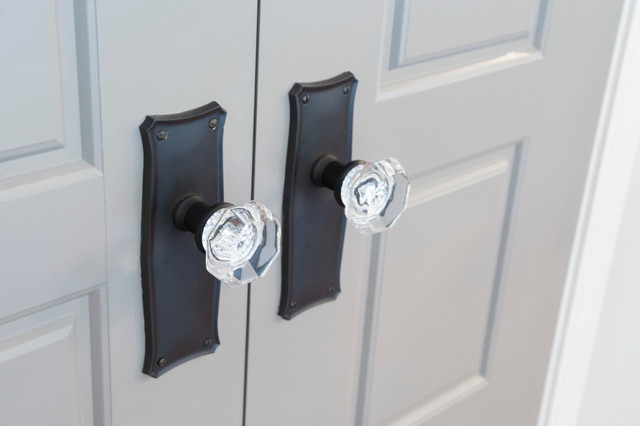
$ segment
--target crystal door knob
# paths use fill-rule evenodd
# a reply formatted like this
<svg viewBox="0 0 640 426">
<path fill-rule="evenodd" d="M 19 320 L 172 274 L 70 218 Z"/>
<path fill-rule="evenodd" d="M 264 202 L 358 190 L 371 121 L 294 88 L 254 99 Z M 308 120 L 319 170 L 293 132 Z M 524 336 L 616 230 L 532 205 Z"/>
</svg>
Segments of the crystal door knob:
<svg viewBox="0 0 640 426">
<path fill-rule="evenodd" d="M 353 161 L 345 165 L 339 162 L 332 156 L 324 156 L 317 161 L 312 172 L 312 179 L 318 186 L 325 186 L 334 190 L 335 197 L 339 204 L 345 207 L 345 214 L 348 220 L 363 234 L 371 234 L 380 232 L 392 227 L 405 209 L 410 187 L 407 175 L 401 164 L 394 158 L 388 158 L 373 162 Z"/>
<path fill-rule="evenodd" d="M 281 225 L 277 218 L 260 202 L 252 201 L 236 206 L 226 203 L 210 206 L 197 196 L 190 196 L 181 202 L 177 207 L 174 214 L 174 221 L 179 228 L 193 232 L 195 236 L 197 245 L 205 254 L 206 270 L 223 283 L 232 287 L 242 286 L 265 275 L 268 269 L 280 253 L 281 235 Z"/>
</svg>

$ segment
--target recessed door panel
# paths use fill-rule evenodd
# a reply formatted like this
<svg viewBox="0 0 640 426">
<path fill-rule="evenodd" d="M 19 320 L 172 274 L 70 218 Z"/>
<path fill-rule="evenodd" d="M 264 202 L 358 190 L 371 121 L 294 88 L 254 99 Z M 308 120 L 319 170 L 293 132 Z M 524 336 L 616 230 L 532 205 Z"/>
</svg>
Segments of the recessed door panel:
<svg viewBox="0 0 640 426">
<path fill-rule="evenodd" d="M 70 1 L 41 0 L 29 2 L 0 1 L 0 54 L 7 62 L 0 72 L 0 91 L 3 95 L 0 101 L 0 127 L 4 130 L 0 147 L 0 179 L 76 160 L 94 161 L 89 157 L 92 141 L 81 138 L 83 125 L 85 132 L 93 125 L 87 118 L 87 110 L 91 110 L 91 58 L 87 49 L 95 39 L 91 16 L 86 15 L 86 5 L 75 4 Z M 85 110 L 83 117 L 81 109 Z"/>
<path fill-rule="evenodd" d="M 379 286 L 379 298 L 368 308 L 376 318 L 376 327 L 365 330 L 366 335 L 376 340 L 369 358 L 374 360 L 369 379 L 372 383 L 369 419 L 372 424 L 385 424 L 421 410 L 421 417 L 430 417 L 440 406 L 450 404 L 459 398 L 460 389 L 465 389 L 467 394 L 483 389 L 490 379 L 491 357 L 499 312 L 500 295 L 503 288 L 502 276 L 511 214 L 517 182 L 521 145 L 449 167 L 440 172 L 414 179 L 410 207 L 393 231 L 374 241 L 374 253 L 383 260 L 382 273 L 370 285 Z M 424 368 L 424 365 L 438 365 L 440 368 Z"/>
<path fill-rule="evenodd" d="M 503 67 L 508 63 L 539 58 L 537 54 L 542 48 L 549 0 L 495 0 L 480 2 L 469 0 L 456 0 L 443 3 L 430 0 L 398 0 L 388 2 L 387 9 L 385 37 L 385 51 L 381 71 L 385 84 L 459 69 L 456 73 L 477 72 L 479 68 L 489 68 Z"/>
<path fill-rule="evenodd" d="M 28 424 L 78 425 L 100 423 L 100 417 L 93 414 L 103 412 L 104 407 L 93 407 L 104 403 L 100 400 L 102 382 L 99 374 L 93 375 L 102 369 L 99 356 L 92 357 L 92 351 L 96 352 L 102 344 L 99 335 L 92 335 L 92 321 L 95 329 L 100 329 L 100 314 L 90 307 L 89 299 L 95 295 L 88 294 L 6 323 L 0 326 L 0 399 L 3 405 L 2 414 L 3 422 L 13 425 Z"/>
</svg>

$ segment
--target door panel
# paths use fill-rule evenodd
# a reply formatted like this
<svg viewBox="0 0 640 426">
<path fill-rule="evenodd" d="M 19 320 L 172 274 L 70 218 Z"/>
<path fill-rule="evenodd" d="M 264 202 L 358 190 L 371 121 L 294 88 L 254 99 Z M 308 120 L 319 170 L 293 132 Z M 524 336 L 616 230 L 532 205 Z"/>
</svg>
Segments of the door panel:
<svg viewBox="0 0 640 426">
<path fill-rule="evenodd" d="M 516 189 L 520 147 L 502 150 L 478 161 L 469 162 L 457 167 L 458 173 L 450 171 L 451 167 L 433 176 L 413 179 L 412 203 L 393 231 L 374 241 L 374 251 L 382 264 L 382 274 L 374 281 L 380 292 L 376 303 L 367 307 L 377 319 L 376 327 L 366 327 L 365 339 L 376 342 L 368 348 L 368 358 L 373 360 L 370 407 L 372 424 L 385 424 L 412 407 L 425 405 L 423 415 L 447 405 L 457 398 L 483 388 L 488 384 L 496 322 L 499 317 L 499 302 L 503 283 L 501 278 L 513 202 L 511 195 Z M 440 368 L 425 368 L 424 365 L 438 365 Z"/>
<path fill-rule="evenodd" d="M 469 0 L 438 2 L 423 0 L 396 0 L 386 2 L 385 26 L 390 29 L 385 32 L 383 60 L 386 65 L 380 72 L 383 81 L 387 83 L 394 81 L 399 82 L 410 77 L 415 77 L 467 66 L 483 67 L 501 65 L 515 61 L 520 62 L 537 54 L 542 47 L 549 0 L 521 0 L 517 1 L 495 0 L 480 3 Z"/>
<path fill-rule="evenodd" d="M 366 239 L 347 226 L 341 274 L 342 292 L 336 301 L 316 306 L 288 322 L 276 316 L 281 278 L 276 273 L 252 285 L 246 424 L 370 425 L 393 424 L 456 425 L 534 425 L 537 419 L 561 294 L 622 2 L 527 1 L 455 2 L 381 0 L 373 2 L 289 2 L 261 4 L 255 187 L 257 196 L 275 210 L 281 208 L 289 117 L 286 94 L 294 82 L 319 81 L 349 70 L 360 80 L 355 100 L 353 146 L 354 158 L 372 160 L 392 155 L 402 162 L 413 181 L 408 211 L 387 234 Z"/>
<path fill-rule="evenodd" d="M 72 425 L 91 424 L 93 419 L 92 382 L 92 369 L 99 366 L 91 357 L 92 339 L 90 326 L 91 316 L 89 297 L 85 295 L 43 310 L 0 327 L 0 373 L 3 385 L 0 389 L 0 395 L 3 405 L 3 422 L 10 425 L 29 424 L 41 424 Z"/>
<path fill-rule="evenodd" d="M 81 139 L 81 103 L 86 100 L 86 93 L 81 93 L 79 79 L 90 77 L 80 73 L 80 64 L 91 59 L 76 51 L 76 38 L 86 40 L 93 36 L 81 28 L 76 32 L 77 25 L 87 26 L 86 18 L 79 13 L 75 14 L 73 2 L 44 0 L 21 3 L 4 0 L 0 3 L 3 13 L 3 25 L 0 31 L 0 50 L 5 58 L 11 58 L 8 66 L 3 66 L 0 72 L 0 89 L 4 100 L 0 105 L 0 122 L 4 135 L 0 148 L 0 178 L 38 170 L 82 158 L 82 144 L 91 145 L 91 141 Z"/>
</svg>

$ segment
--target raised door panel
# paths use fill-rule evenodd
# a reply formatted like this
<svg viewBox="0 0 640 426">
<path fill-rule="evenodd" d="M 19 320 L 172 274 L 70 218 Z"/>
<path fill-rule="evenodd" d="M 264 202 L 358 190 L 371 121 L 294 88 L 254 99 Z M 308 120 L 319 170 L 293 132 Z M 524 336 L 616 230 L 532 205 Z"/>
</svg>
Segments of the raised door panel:
<svg viewBox="0 0 640 426">
<path fill-rule="evenodd" d="M 71 163 L 54 169 L 30 185 L 25 183 L 25 176 L 0 181 L 0 209 L 2 241 L 0 245 L 0 266 L 3 272 L 1 286 L 3 296 L 0 300 L 0 319 L 30 308 L 105 282 L 105 254 L 103 189 L 101 173 L 94 168 L 80 163 Z"/>
<path fill-rule="evenodd" d="M 549 0 L 495 0 L 480 2 L 469 0 L 456 0 L 443 3 L 430 0 L 394 0 L 387 3 L 385 22 L 387 29 L 384 44 L 382 78 L 386 83 L 397 82 L 417 77 L 424 77 L 455 68 L 468 67 L 476 72 L 485 67 L 502 67 L 513 61 L 522 62 L 537 57 L 543 46 L 549 4 Z"/>
<path fill-rule="evenodd" d="M 490 1 L 482 4 L 468 0 L 448 2 L 444 4 L 427 0 L 413 0 L 406 3 L 408 21 L 402 31 L 406 33 L 405 61 L 415 62 L 481 48 L 528 37 L 531 21 L 532 1 Z"/>
<path fill-rule="evenodd" d="M 91 127 L 92 123 L 82 123 L 81 109 L 91 109 L 89 88 L 85 84 L 91 80 L 86 71 L 90 57 L 82 49 L 88 45 L 93 37 L 91 24 L 83 13 L 87 6 L 60 0 L 43 0 L 27 2 L 15 2 L 3 0 L 0 4 L 2 24 L 0 28 L 0 54 L 8 63 L 0 71 L 0 90 L 3 94 L 3 100 L 0 104 L 0 125 L 3 130 L 3 137 L 0 143 L 0 178 L 16 175 L 58 165 L 70 161 L 83 159 L 83 152 L 91 151 L 91 141 L 82 139 L 82 126 Z M 78 24 L 83 25 L 76 31 Z"/>
<path fill-rule="evenodd" d="M 92 335 L 91 326 L 92 309 L 89 302 L 90 296 L 85 295 L 67 302 L 56 305 L 25 317 L 0 326 L 0 399 L 3 405 L 3 422 L 9 425 L 30 424 L 77 425 L 92 424 L 94 419 L 94 398 L 99 405 L 100 381 L 93 384 L 92 371 L 100 357 L 91 355 L 100 345 L 99 336 Z"/>
<path fill-rule="evenodd" d="M 499 319 L 501 294 L 504 288 L 503 273 L 509 240 L 509 232 L 518 180 L 522 145 L 518 144 L 414 179 L 410 204 L 401 221 L 388 233 L 374 240 L 372 263 L 380 262 L 380 270 L 372 278 L 378 291 L 368 307 L 371 316 L 376 318 L 375 324 L 365 330 L 365 340 L 371 342 L 367 356 L 371 359 L 369 420 L 371 424 L 405 423 L 419 411 L 424 419 L 486 387 L 489 382 L 495 336 Z"/>
</svg>

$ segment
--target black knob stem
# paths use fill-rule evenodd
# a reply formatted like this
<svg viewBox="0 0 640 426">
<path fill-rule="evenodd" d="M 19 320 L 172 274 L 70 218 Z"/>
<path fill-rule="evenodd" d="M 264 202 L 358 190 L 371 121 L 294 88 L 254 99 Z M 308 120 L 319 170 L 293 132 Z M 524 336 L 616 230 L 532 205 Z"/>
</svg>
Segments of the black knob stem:
<svg viewBox="0 0 640 426">
<path fill-rule="evenodd" d="M 184 218 L 184 223 L 186 230 L 187 230 L 195 235 L 197 234 L 201 235 L 203 224 L 208 218 L 211 214 L 211 206 L 206 203 L 202 201 L 197 201 L 190 206 L 186 212 Z"/>
<path fill-rule="evenodd" d="M 327 155 L 318 159 L 315 163 L 312 169 L 312 180 L 315 185 L 328 188 L 333 190 L 336 201 L 343 207 L 344 207 L 341 197 L 341 187 L 345 177 L 353 167 L 364 163 L 364 161 L 358 160 L 351 161 L 346 164 L 339 161 L 332 155 Z"/>
<path fill-rule="evenodd" d="M 192 195 L 181 200 L 174 209 L 173 219 L 176 227 L 184 231 L 190 232 L 194 234 L 196 245 L 200 251 L 205 252 L 202 242 L 202 235 L 203 229 L 207 221 L 212 214 L 219 209 L 232 206 L 232 204 L 226 203 L 222 203 L 211 205 L 207 203 L 199 196 Z"/>
<path fill-rule="evenodd" d="M 344 176 L 344 172 L 345 164 L 338 161 L 332 161 L 326 165 L 322 172 L 321 179 L 323 186 L 333 190 L 338 186 Z"/>
</svg>

